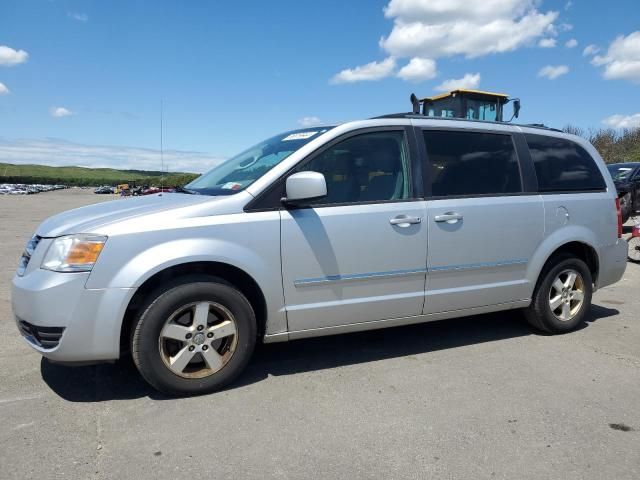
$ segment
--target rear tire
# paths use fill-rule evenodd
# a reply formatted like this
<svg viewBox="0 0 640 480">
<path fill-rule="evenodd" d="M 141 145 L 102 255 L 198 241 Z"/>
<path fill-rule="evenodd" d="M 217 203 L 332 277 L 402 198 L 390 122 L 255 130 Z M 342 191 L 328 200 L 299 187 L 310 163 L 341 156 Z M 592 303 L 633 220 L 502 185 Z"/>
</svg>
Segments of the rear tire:
<svg viewBox="0 0 640 480">
<path fill-rule="evenodd" d="M 543 269 L 534 292 L 531 305 L 525 309 L 525 316 L 530 325 L 537 329 L 548 333 L 557 334 L 565 333 L 573 330 L 582 323 L 590 307 L 593 290 L 593 282 L 590 270 L 583 260 L 568 254 L 563 254 L 551 258 Z"/>
<path fill-rule="evenodd" d="M 151 294 L 134 328 L 131 343 L 132 357 L 137 368 L 144 379 L 156 389 L 170 395 L 192 395 L 214 392 L 231 383 L 245 368 L 254 350 L 257 334 L 256 321 L 253 309 L 244 295 L 232 286 L 214 277 L 202 276 L 189 276 L 178 280 Z"/>
</svg>

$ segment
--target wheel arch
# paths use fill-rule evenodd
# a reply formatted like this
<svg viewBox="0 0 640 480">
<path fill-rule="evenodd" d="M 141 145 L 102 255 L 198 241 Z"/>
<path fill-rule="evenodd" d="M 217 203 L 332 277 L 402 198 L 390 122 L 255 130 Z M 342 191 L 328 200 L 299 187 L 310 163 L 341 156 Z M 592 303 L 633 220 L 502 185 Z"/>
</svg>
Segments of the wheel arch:
<svg viewBox="0 0 640 480">
<path fill-rule="evenodd" d="M 599 272 L 599 259 L 595 248 L 588 244 L 580 241 L 572 241 L 562 245 L 552 252 L 547 261 L 555 256 L 563 253 L 567 253 L 573 255 L 582 260 L 587 264 L 591 273 L 594 285 L 597 281 L 597 277 Z"/>
<path fill-rule="evenodd" d="M 546 239 L 533 256 L 532 260 L 529 265 L 527 276 L 531 282 L 532 286 L 537 285 L 544 268 L 552 258 L 563 253 L 568 253 L 584 261 L 587 265 L 591 273 L 594 286 L 596 286 L 600 269 L 600 262 L 595 240 L 592 233 L 585 229 L 580 228 L 575 231 L 579 235 L 566 235 L 566 232 L 560 231 Z"/>
<path fill-rule="evenodd" d="M 265 295 L 261 288 L 254 278 L 241 268 L 228 263 L 217 261 L 189 261 L 168 266 L 152 274 L 139 285 L 129 301 L 123 317 L 120 332 L 120 353 L 129 351 L 130 336 L 135 322 L 147 296 L 169 280 L 173 281 L 181 277 L 192 275 L 206 275 L 218 278 L 228 283 L 239 290 L 247 299 L 251 305 L 256 316 L 258 334 L 260 338 L 266 333 L 267 319 L 267 307 Z"/>
</svg>

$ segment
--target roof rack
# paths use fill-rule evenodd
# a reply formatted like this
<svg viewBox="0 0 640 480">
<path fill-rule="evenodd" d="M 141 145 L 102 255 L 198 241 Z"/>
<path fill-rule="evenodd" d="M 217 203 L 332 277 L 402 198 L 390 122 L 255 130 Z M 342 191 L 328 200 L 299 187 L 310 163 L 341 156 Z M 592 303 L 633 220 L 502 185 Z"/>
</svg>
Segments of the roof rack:
<svg viewBox="0 0 640 480">
<path fill-rule="evenodd" d="M 407 119 L 430 120 L 442 120 L 456 122 L 468 122 L 484 124 L 501 125 L 510 125 L 522 127 L 540 129 L 559 132 L 563 132 L 561 130 L 538 123 L 526 124 L 507 123 L 503 122 L 483 120 L 449 117 L 440 117 L 426 116 L 422 114 L 417 114 L 410 112 L 403 113 L 395 113 L 372 117 L 370 119 Z"/>
</svg>

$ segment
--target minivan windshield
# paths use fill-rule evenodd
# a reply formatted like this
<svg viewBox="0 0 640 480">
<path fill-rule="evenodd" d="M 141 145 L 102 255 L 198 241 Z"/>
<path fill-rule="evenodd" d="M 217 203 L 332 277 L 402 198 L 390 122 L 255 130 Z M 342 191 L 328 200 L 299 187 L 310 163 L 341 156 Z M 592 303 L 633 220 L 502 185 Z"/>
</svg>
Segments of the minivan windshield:
<svg viewBox="0 0 640 480">
<path fill-rule="evenodd" d="M 194 193 L 208 195 L 229 195 L 242 191 L 290 155 L 312 140 L 334 127 L 317 127 L 290 131 L 275 136 L 252 147 L 224 162 L 186 185 L 183 190 L 187 193 Z"/>
</svg>

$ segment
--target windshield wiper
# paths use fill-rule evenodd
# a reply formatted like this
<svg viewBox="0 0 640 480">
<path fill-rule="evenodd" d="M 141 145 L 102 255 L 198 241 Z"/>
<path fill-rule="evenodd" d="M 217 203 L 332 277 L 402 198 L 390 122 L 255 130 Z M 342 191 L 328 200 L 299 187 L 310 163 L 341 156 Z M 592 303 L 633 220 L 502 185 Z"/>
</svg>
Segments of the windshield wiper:
<svg viewBox="0 0 640 480">
<path fill-rule="evenodd" d="M 185 188 L 181 186 L 177 186 L 174 188 L 174 192 L 176 193 L 195 194 L 199 194 L 199 193 L 193 190 L 190 190 Z"/>
</svg>

